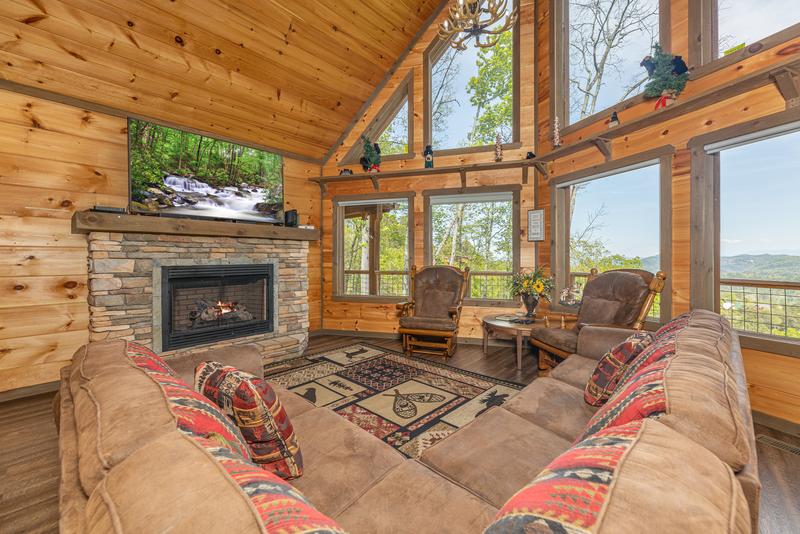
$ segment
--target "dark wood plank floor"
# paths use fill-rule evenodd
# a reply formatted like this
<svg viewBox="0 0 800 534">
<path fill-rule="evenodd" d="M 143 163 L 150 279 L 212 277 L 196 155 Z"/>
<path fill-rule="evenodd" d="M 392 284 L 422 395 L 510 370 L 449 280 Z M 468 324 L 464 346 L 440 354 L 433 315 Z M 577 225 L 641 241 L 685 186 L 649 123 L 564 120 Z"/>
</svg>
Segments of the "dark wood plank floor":
<svg viewBox="0 0 800 534">
<path fill-rule="evenodd" d="M 0 403 L 0 534 L 12 534 L 57 532 L 58 508 L 58 443 L 51 407 L 53 393 Z M 760 473 L 763 486 L 761 510 L 761 532 L 765 534 L 800 533 L 800 455 L 772 446 L 759 440 L 758 447 Z M 527 385 L 536 378 L 536 358 L 529 352 L 524 357 L 524 369 L 517 372 L 513 348 L 507 347 L 491 347 L 488 355 L 484 356 L 479 345 L 461 345 L 455 355 L 446 362 L 451 366 Z M 394 340 L 332 336 L 320 336 L 311 339 L 308 351 L 317 352 L 351 343 L 363 342 L 393 350 L 400 350 L 400 343 Z M 771 437 L 793 446 L 800 447 L 800 438 L 783 433 L 757 424 L 756 434 Z"/>
</svg>

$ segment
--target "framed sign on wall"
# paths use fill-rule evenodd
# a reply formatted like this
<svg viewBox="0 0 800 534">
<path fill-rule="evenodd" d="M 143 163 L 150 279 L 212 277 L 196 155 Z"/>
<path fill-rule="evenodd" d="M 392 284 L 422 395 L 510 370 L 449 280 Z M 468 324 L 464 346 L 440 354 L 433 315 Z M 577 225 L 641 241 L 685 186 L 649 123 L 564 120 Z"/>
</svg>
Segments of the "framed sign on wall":
<svg viewBox="0 0 800 534">
<path fill-rule="evenodd" d="M 532 209 L 527 211 L 528 215 L 527 240 L 530 242 L 535 242 L 544 241 L 545 237 L 545 224 L 544 209 Z"/>
</svg>

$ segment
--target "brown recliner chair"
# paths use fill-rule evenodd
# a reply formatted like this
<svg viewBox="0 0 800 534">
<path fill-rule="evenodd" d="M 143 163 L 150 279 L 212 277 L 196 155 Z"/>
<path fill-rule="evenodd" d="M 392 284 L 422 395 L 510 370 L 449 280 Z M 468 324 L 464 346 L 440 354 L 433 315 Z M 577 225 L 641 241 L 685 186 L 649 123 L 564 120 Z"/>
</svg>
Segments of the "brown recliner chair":
<svg viewBox="0 0 800 534">
<path fill-rule="evenodd" d="M 567 329 L 563 320 L 560 328 L 537 325 L 532 328 L 529 341 L 540 350 L 540 370 L 556 365 L 566 357 L 576 352 L 579 330 L 586 325 L 608 326 L 641 330 L 655 298 L 664 288 L 666 276 L 661 270 L 655 276 L 650 272 L 638 269 L 620 269 L 607 271 L 599 275 L 590 277 L 584 289 L 580 307 L 572 327 Z"/>
<path fill-rule="evenodd" d="M 413 265 L 410 276 L 410 301 L 396 305 L 400 311 L 399 332 L 402 336 L 403 348 L 408 356 L 416 352 L 436 355 L 451 356 L 456 349 L 458 326 L 469 273 L 469 267 L 462 271 L 452 266 L 429 266 L 418 270 Z"/>
</svg>

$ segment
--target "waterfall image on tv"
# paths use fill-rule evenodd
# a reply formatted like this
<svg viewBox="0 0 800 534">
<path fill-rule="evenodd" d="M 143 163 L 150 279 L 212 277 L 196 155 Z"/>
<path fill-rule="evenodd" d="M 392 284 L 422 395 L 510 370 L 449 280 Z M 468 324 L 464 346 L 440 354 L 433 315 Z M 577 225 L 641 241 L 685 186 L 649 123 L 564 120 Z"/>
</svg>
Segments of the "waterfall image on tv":
<svg viewBox="0 0 800 534">
<path fill-rule="evenodd" d="M 128 125 L 131 190 L 131 211 L 139 213 L 162 214 L 264 222 L 282 222 L 283 197 L 282 157 L 276 154 L 135 119 L 129 119 Z"/>
</svg>

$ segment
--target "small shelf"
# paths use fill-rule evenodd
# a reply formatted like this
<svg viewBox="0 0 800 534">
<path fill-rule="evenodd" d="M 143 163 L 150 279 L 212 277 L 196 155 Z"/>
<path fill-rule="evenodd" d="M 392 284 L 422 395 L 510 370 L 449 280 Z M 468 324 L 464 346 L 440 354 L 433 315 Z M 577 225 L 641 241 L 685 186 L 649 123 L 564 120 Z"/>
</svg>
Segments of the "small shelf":
<svg viewBox="0 0 800 534">
<path fill-rule="evenodd" d="M 107 232 L 122 233 L 163 234 L 220 237 L 235 237 L 311 241 L 319 240 L 320 233 L 318 229 L 291 228 L 262 223 L 234 222 L 155 216 L 110 213 L 90 211 L 75 212 L 72 221 L 73 233 Z"/>
</svg>

